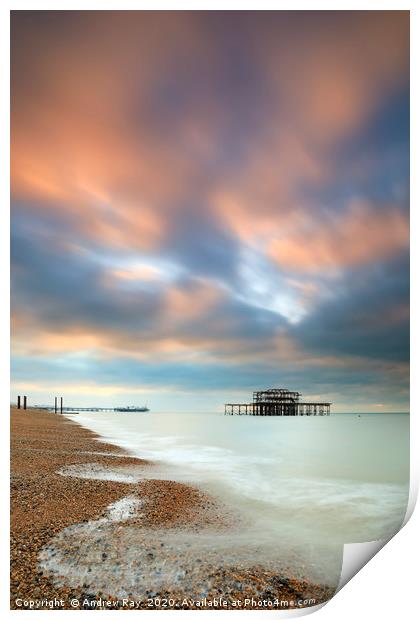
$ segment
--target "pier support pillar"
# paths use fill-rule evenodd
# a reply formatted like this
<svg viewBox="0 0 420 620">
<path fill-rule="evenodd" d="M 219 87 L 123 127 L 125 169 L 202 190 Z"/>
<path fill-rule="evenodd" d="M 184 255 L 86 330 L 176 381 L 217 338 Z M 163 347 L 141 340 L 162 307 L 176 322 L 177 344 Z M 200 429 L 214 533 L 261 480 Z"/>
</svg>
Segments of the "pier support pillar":
<svg viewBox="0 0 420 620">
<path fill-rule="evenodd" d="M 19 394 L 17 397 L 17 408 L 20 409 L 21 407 L 21 397 Z"/>
</svg>

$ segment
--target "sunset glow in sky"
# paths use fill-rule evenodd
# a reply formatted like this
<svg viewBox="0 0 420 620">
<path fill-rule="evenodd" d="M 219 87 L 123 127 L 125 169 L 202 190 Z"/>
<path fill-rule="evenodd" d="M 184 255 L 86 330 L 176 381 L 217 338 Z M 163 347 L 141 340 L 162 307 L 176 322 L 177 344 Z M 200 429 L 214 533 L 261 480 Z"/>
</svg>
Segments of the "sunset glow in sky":
<svg viewBox="0 0 420 620">
<path fill-rule="evenodd" d="M 55 394 L 74 406 L 147 404 L 154 410 L 219 410 L 225 401 L 247 401 L 252 390 L 277 386 L 300 390 L 309 398 L 333 401 L 333 411 L 408 411 L 409 234 L 409 12 L 14 12 L 12 16 L 12 397 L 27 393 L 31 403 L 51 403 Z"/>
</svg>

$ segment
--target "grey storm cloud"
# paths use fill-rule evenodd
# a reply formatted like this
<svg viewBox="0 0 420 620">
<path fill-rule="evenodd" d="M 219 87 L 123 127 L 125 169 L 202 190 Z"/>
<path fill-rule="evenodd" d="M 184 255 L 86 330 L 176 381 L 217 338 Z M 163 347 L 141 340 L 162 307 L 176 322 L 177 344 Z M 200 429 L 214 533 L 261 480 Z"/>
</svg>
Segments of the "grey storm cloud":
<svg viewBox="0 0 420 620">
<path fill-rule="evenodd" d="M 336 290 L 336 294 L 334 298 L 324 302 L 300 324 L 292 329 L 293 333 L 306 349 L 328 353 L 350 355 L 394 361 L 409 361 L 409 274 L 408 257 L 394 261 L 378 264 L 370 268 L 351 272 Z"/>
<path fill-rule="evenodd" d="M 41 326 L 64 328 L 82 323 L 93 328 L 116 329 L 123 334 L 160 338 L 164 335 L 224 338 L 243 339 L 262 343 L 271 337 L 279 325 L 286 326 L 286 321 L 273 313 L 259 308 L 254 308 L 230 296 L 225 296 L 211 309 L 211 317 L 205 312 L 194 320 L 188 319 L 183 320 L 182 314 L 167 317 L 164 322 L 160 322 L 158 317 L 165 304 L 165 287 L 130 288 L 123 291 L 110 288 L 106 283 L 106 268 L 81 253 L 66 249 L 62 242 L 66 237 L 66 228 L 60 230 L 56 222 L 47 236 L 38 237 L 30 227 L 15 226 L 12 238 L 13 308 L 17 311 L 29 308 Z M 198 237 L 197 245 L 190 244 L 187 250 L 181 250 L 176 239 L 167 256 L 183 259 L 187 271 L 174 281 L 178 290 L 194 302 L 194 292 L 197 286 L 197 276 L 209 276 L 234 281 L 234 255 L 229 256 L 226 250 L 219 253 L 217 246 L 224 248 L 218 230 L 213 237 L 208 229 L 202 233 L 208 244 L 208 254 L 203 247 L 203 238 Z"/>
</svg>

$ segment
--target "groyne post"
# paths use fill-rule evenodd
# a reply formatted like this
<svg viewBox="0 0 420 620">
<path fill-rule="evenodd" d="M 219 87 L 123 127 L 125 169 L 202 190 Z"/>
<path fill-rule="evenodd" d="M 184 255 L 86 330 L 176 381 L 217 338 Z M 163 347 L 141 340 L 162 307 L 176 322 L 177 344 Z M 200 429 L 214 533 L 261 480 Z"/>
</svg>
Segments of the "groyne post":
<svg viewBox="0 0 420 620">
<path fill-rule="evenodd" d="M 61 397 L 60 400 L 60 413 L 63 414 L 63 397 Z"/>
<path fill-rule="evenodd" d="M 17 397 L 17 408 L 20 409 L 21 407 L 21 398 L 19 394 Z"/>
<path fill-rule="evenodd" d="M 23 409 L 26 410 L 27 408 L 27 397 L 25 394 L 23 397 Z"/>
<path fill-rule="evenodd" d="M 57 397 L 55 397 L 55 403 L 54 408 L 56 414 L 57 412 Z"/>
</svg>

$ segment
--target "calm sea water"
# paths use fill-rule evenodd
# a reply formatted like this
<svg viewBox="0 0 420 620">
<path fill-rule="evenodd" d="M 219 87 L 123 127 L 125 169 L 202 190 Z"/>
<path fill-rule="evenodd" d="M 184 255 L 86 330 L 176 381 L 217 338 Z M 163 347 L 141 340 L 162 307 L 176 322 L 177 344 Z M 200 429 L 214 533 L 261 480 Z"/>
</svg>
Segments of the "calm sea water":
<svg viewBox="0 0 420 620">
<path fill-rule="evenodd" d="M 99 434 L 107 441 L 123 447 L 139 457 L 157 461 L 158 467 L 154 476 L 195 483 L 241 512 L 249 523 L 246 536 L 253 538 L 262 548 L 276 546 L 285 554 L 299 553 L 300 560 L 323 566 L 323 572 L 337 572 L 340 561 L 335 562 L 330 559 L 344 543 L 365 542 L 389 537 L 399 529 L 406 511 L 409 485 L 409 416 L 405 414 L 338 414 L 327 417 L 272 417 L 226 416 L 219 414 L 152 413 L 82 413 L 73 419 Z"/>
</svg>

